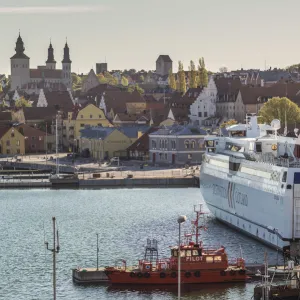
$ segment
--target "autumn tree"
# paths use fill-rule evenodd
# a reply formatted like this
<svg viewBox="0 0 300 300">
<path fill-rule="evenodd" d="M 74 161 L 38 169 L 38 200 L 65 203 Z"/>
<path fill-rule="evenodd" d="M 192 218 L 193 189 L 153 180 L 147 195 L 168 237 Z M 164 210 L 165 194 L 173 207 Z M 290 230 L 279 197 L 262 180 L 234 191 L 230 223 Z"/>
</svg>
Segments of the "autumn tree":
<svg viewBox="0 0 300 300">
<path fill-rule="evenodd" d="M 24 107 L 30 107 L 32 106 L 30 102 L 23 97 L 21 97 L 15 101 L 15 107 L 19 108 Z"/>
<path fill-rule="evenodd" d="M 127 88 L 128 84 L 128 79 L 124 76 L 121 77 L 121 82 L 122 86 L 126 86 Z"/>
<path fill-rule="evenodd" d="M 168 82 L 171 89 L 176 90 L 177 86 L 176 88 L 176 81 L 175 76 L 170 68 L 169 73 Z"/>
<path fill-rule="evenodd" d="M 104 76 L 106 80 L 106 84 L 107 83 L 110 85 L 118 85 L 118 81 L 117 78 L 116 78 L 108 72 L 106 72 L 105 71 Z"/>
<path fill-rule="evenodd" d="M 180 60 L 179 62 L 178 71 L 178 75 L 179 89 L 178 87 L 179 92 L 184 93 L 186 92 L 186 82 L 184 69 L 183 64 Z"/>
<path fill-rule="evenodd" d="M 264 103 L 259 112 L 259 121 L 261 122 L 265 122 L 269 124 L 270 124 L 272 120 L 277 119 L 281 120 L 281 124 L 285 124 L 285 120 L 288 124 L 293 124 L 300 121 L 300 108 L 293 102 L 287 98 L 285 97 L 279 98 L 281 97 L 274 97 L 270 99 L 269 98 L 268 102 Z"/>
<path fill-rule="evenodd" d="M 222 128 L 224 128 L 237 124 L 237 121 L 233 119 L 229 119 L 227 122 L 223 122 L 220 126 Z"/>
<path fill-rule="evenodd" d="M 189 87 L 192 88 L 196 88 L 197 86 L 197 80 L 196 82 L 197 73 L 195 64 L 191 59 L 190 64 L 190 78 Z"/>
<path fill-rule="evenodd" d="M 206 69 L 205 66 L 204 58 L 203 57 L 199 59 L 199 63 L 198 70 L 199 74 L 198 85 L 202 87 L 206 87 L 208 83 L 208 74 Z"/>
<path fill-rule="evenodd" d="M 138 84 L 134 85 L 132 85 L 128 86 L 128 92 L 132 93 L 132 92 L 136 90 L 137 91 L 141 94 L 145 93 L 144 92 L 144 91 L 141 87 L 140 88 Z"/>
</svg>

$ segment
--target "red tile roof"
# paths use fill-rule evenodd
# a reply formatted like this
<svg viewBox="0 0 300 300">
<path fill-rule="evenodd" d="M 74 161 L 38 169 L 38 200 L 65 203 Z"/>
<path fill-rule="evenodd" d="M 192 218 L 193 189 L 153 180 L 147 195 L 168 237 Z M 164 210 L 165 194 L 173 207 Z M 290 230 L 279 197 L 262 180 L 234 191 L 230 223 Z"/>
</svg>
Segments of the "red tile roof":
<svg viewBox="0 0 300 300">
<path fill-rule="evenodd" d="M 146 132 L 130 146 L 127 149 L 127 151 L 149 151 L 149 134 L 158 130 L 158 128 L 152 127 Z"/>
<path fill-rule="evenodd" d="M 62 77 L 62 70 L 56 69 L 30 69 L 30 78 L 54 78 L 61 79 Z"/>
</svg>

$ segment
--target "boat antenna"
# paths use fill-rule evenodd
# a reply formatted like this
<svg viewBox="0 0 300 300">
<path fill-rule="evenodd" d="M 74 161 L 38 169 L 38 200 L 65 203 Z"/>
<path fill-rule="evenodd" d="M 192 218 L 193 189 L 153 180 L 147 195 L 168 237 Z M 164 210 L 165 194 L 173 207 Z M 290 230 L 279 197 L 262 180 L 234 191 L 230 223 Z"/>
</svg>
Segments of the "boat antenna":
<svg viewBox="0 0 300 300">
<path fill-rule="evenodd" d="M 59 253 L 60 248 L 59 243 L 58 229 L 57 231 L 56 228 L 56 218 L 54 217 L 52 217 L 53 229 L 53 248 L 51 249 L 49 249 L 49 243 L 45 241 L 46 249 L 52 252 L 53 256 L 53 300 L 56 300 L 56 254 Z"/>
</svg>

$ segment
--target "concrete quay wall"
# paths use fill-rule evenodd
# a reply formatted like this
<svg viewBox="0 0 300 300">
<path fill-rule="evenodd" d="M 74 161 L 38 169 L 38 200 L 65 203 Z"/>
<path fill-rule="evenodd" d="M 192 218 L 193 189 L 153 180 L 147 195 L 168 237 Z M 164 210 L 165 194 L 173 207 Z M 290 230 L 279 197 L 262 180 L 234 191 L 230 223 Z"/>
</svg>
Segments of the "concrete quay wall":
<svg viewBox="0 0 300 300">
<path fill-rule="evenodd" d="M 118 179 L 114 178 L 110 179 L 89 179 L 85 180 L 83 179 L 79 181 L 79 186 L 82 187 L 104 187 L 102 188 L 109 187 L 129 187 L 148 186 L 154 187 L 159 186 L 157 187 L 168 186 L 166 187 L 175 186 L 194 187 L 199 186 L 199 179 L 195 177 L 191 177 L 187 178 L 122 178 Z"/>
<path fill-rule="evenodd" d="M 47 181 L 16 181 L 10 180 L 8 181 L 0 181 L 0 188 L 41 188 L 50 187 L 52 186 L 51 182 Z"/>
</svg>

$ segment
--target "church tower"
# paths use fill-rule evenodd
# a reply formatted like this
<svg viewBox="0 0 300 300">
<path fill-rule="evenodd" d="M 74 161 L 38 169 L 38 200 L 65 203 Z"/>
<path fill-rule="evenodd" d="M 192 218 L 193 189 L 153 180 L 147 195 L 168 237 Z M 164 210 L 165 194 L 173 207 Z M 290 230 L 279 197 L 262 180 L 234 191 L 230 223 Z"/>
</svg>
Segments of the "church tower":
<svg viewBox="0 0 300 300">
<path fill-rule="evenodd" d="M 67 42 L 66 43 L 64 49 L 64 56 L 62 62 L 62 78 L 63 82 L 67 88 L 71 90 L 72 88 L 72 82 L 71 69 L 71 65 L 72 61 L 70 59 L 69 48 Z"/>
<path fill-rule="evenodd" d="M 51 41 L 50 40 L 50 44 L 48 50 L 48 58 L 46 62 L 46 68 L 49 69 L 56 69 L 56 62 L 54 58 L 54 49 L 53 49 Z"/>
<path fill-rule="evenodd" d="M 21 89 L 24 85 L 29 83 L 30 79 L 30 58 L 26 56 L 24 52 L 25 50 L 23 41 L 19 33 L 19 36 L 17 40 L 16 45 L 15 51 L 16 51 L 15 55 L 11 57 L 11 90 L 14 90 Z"/>
</svg>

